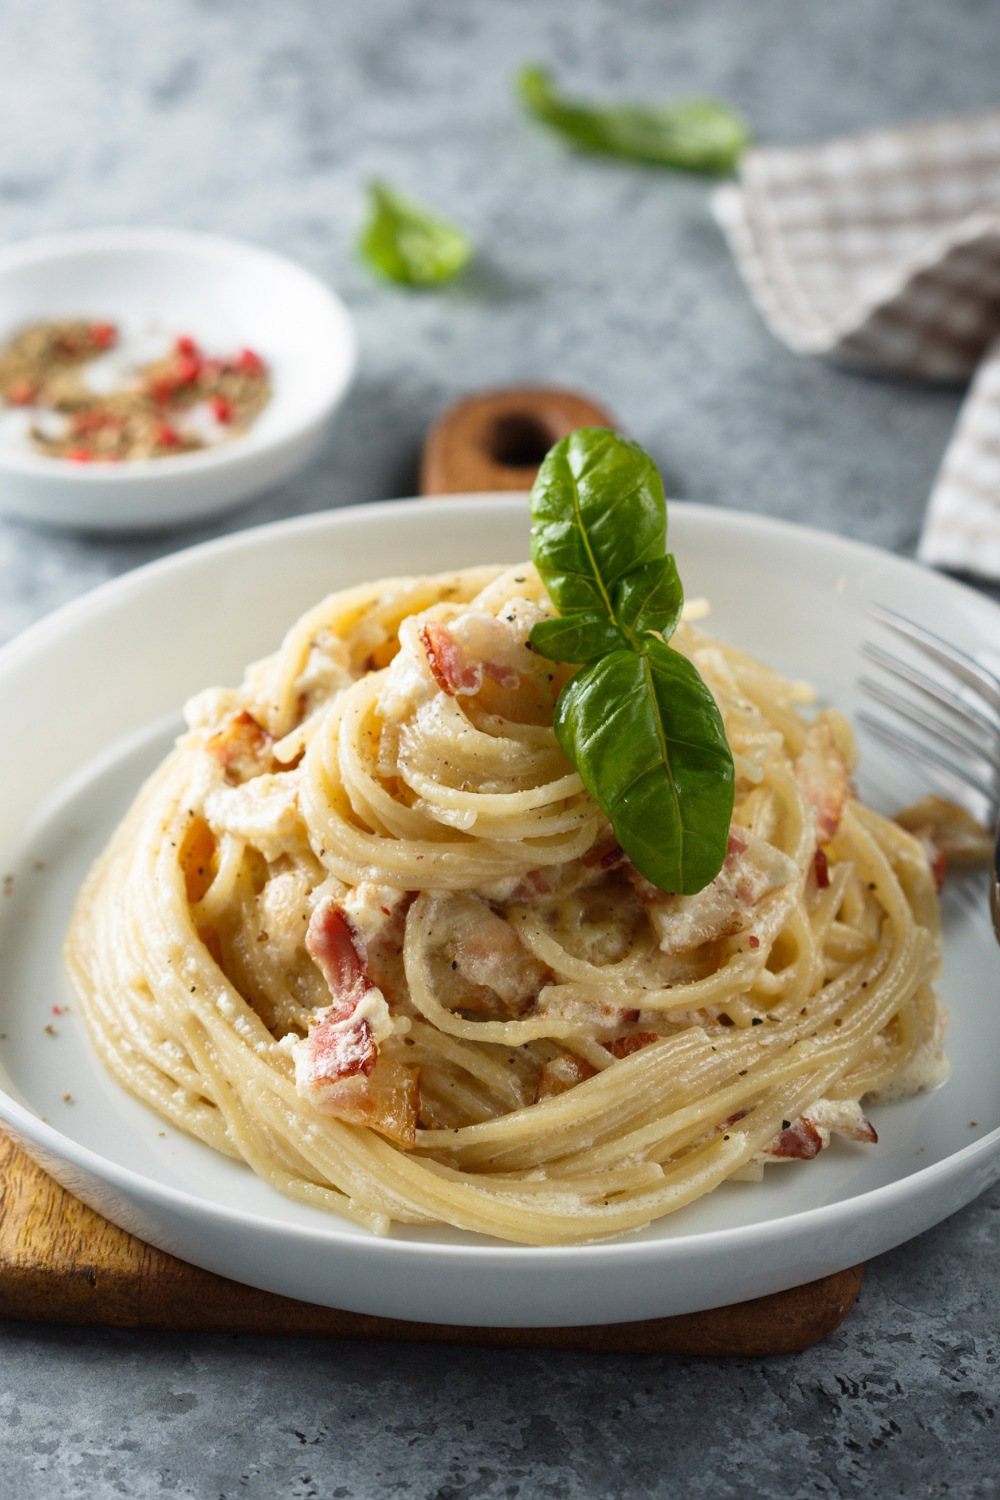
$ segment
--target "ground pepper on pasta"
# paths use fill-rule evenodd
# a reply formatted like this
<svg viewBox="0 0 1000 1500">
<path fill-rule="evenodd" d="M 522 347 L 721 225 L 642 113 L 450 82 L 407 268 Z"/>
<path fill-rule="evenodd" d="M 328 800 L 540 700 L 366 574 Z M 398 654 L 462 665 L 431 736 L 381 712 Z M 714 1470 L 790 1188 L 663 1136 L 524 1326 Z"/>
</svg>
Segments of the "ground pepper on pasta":
<svg viewBox="0 0 1000 1500">
<path fill-rule="evenodd" d="M 733 1178 L 759 1178 L 768 1164 L 809 1161 L 838 1134 L 845 1150 L 871 1150 L 875 1137 L 862 1101 L 903 1096 L 942 1080 L 938 906 L 928 858 L 914 837 L 856 800 L 852 731 L 836 712 L 803 713 L 803 689 L 685 621 L 671 643 L 693 659 L 721 708 L 738 775 L 728 853 L 719 877 L 694 897 L 657 890 L 632 866 L 553 735 L 553 703 L 571 671 L 530 651 L 530 629 L 552 609 L 531 565 L 374 582 L 333 595 L 302 617 L 274 656 L 249 668 L 239 690 L 210 689 L 188 705 L 190 729 L 144 789 L 85 884 L 66 945 L 67 962 L 96 1050 L 119 1081 L 176 1125 L 247 1164 L 280 1191 L 386 1233 L 393 1224 L 442 1223 L 525 1245 L 585 1242 L 641 1228 Z"/>
</svg>

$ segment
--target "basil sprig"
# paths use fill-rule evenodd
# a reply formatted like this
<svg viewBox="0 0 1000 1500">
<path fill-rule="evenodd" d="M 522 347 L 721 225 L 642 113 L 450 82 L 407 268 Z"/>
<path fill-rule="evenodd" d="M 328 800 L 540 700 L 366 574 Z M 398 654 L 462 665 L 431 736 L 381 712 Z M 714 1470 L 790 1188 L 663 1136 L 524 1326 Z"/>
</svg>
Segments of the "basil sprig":
<svg viewBox="0 0 1000 1500">
<path fill-rule="evenodd" d="M 649 456 L 634 442 L 604 428 L 582 428 L 560 442 L 546 455 L 531 494 L 532 558 L 560 615 L 533 627 L 532 648 L 548 658 L 580 665 L 561 692 L 555 709 L 555 733 L 590 793 L 610 819 L 623 850 L 647 879 L 666 892 L 697 893 L 719 873 L 726 854 L 734 793 L 734 766 L 718 705 L 691 661 L 666 643 L 680 619 L 684 595 L 673 556 L 666 553 L 666 504 L 660 475 Z"/>
<path fill-rule="evenodd" d="M 465 268 L 472 255 L 472 242 L 462 229 L 431 214 L 380 180 L 368 184 L 369 216 L 358 244 L 359 255 L 377 272 L 391 281 L 412 286 L 433 286 L 449 281 Z"/>
<path fill-rule="evenodd" d="M 556 90 L 550 72 L 536 65 L 522 67 L 516 81 L 518 95 L 527 112 L 581 148 L 644 163 L 699 173 L 724 174 L 733 171 L 751 137 L 745 121 L 725 103 L 709 99 L 692 99 L 670 104 L 613 104 L 595 106 L 567 98 Z"/>
</svg>

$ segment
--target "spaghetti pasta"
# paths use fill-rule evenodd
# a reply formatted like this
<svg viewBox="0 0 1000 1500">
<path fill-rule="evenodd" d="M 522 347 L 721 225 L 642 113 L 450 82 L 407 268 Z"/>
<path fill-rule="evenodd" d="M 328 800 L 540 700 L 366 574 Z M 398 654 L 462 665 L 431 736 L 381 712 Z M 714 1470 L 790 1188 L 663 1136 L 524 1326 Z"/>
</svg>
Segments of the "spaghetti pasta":
<svg viewBox="0 0 1000 1500">
<path fill-rule="evenodd" d="M 721 708 L 737 771 L 735 810 L 724 868 L 701 893 L 676 897 L 651 886 L 627 859 L 552 732 L 553 702 L 572 671 L 531 651 L 530 628 L 552 609 L 533 566 L 374 582 L 330 597 L 303 617 L 274 656 L 251 667 L 240 690 L 210 690 L 189 704 L 189 730 L 146 786 L 85 884 L 67 942 L 67 963 L 98 1053 L 119 1081 L 180 1127 L 246 1163 L 282 1192 L 385 1232 L 394 1223 L 442 1223 L 523 1244 L 576 1243 L 638 1229 L 735 1177 L 760 1177 L 766 1163 L 813 1157 L 836 1132 L 863 1142 L 875 1137 L 859 1101 L 907 1094 L 943 1078 L 942 1021 L 933 986 L 940 958 L 936 894 L 926 855 L 913 837 L 859 802 L 850 788 L 854 751 L 849 725 L 832 710 L 802 715 L 803 689 L 684 621 L 671 644 L 694 661 Z"/>
</svg>

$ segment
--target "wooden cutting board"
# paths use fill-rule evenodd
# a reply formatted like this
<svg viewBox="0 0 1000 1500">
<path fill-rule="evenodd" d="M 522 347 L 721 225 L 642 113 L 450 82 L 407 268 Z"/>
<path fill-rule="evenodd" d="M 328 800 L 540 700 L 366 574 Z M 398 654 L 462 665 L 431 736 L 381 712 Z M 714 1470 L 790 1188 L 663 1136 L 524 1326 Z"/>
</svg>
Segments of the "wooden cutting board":
<svg viewBox="0 0 1000 1500">
<path fill-rule="evenodd" d="M 760 1356 L 799 1352 L 836 1330 L 858 1297 L 864 1268 L 859 1265 L 785 1292 L 705 1312 L 631 1323 L 572 1328 L 516 1329 L 453 1327 L 379 1318 L 316 1306 L 243 1286 L 176 1259 L 111 1224 L 57 1185 L 7 1137 L 0 1133 L 0 1316 L 31 1321 L 167 1330 L 433 1342 L 614 1352 Z M 420 486 L 425 494 L 528 488 L 546 448 L 579 425 L 614 425 L 606 412 L 574 393 L 538 388 L 520 388 L 472 398 L 449 409 L 432 429 L 424 449 Z"/>
</svg>

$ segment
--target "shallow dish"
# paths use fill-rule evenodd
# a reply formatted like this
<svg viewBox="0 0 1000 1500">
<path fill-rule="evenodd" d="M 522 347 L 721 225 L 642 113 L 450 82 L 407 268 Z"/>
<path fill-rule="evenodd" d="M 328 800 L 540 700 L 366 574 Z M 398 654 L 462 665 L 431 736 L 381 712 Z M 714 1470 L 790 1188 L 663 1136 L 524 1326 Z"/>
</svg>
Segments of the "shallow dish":
<svg viewBox="0 0 1000 1500">
<path fill-rule="evenodd" d="M 98 1066 L 86 1038 L 72 1000 L 58 953 L 80 879 L 179 726 L 178 704 L 208 682 L 237 682 L 246 663 L 273 649 L 286 627 L 324 593 L 364 578 L 526 556 L 529 526 L 524 498 L 470 498 L 371 505 L 261 528 L 181 553 L 105 586 L 45 620 L 0 652 L 0 695 L 6 732 L 0 741 L 0 875 L 8 875 L 0 910 L 0 1120 L 61 1183 L 107 1216 L 157 1245 L 207 1268 L 270 1290 L 360 1312 L 448 1323 L 512 1326 L 600 1323 L 689 1311 L 782 1290 L 886 1250 L 952 1213 L 1000 1176 L 1000 963 L 980 883 L 951 885 L 946 896 L 944 1001 L 953 1014 L 948 1043 L 954 1077 L 936 1093 L 872 1111 L 881 1138 L 876 1148 L 837 1144 L 813 1162 L 772 1169 L 763 1184 L 730 1184 L 639 1235 L 590 1247 L 535 1249 L 504 1245 L 450 1230 L 410 1229 L 383 1238 L 278 1195 L 246 1168 L 185 1137 L 122 1091 Z M 713 600 L 712 629 L 793 676 L 811 678 L 823 696 L 850 710 L 867 605 L 873 598 L 924 619 L 968 650 L 1000 635 L 1000 611 L 986 599 L 910 563 L 836 537 L 746 515 L 677 504 L 671 508 L 670 539 L 689 593 Z M 922 789 L 862 738 L 862 794 L 889 811 Z"/>
<path fill-rule="evenodd" d="M 34 522 L 90 530 L 136 530 L 180 524 L 224 510 L 286 479 L 311 458 L 351 381 L 355 362 L 354 327 L 341 301 L 313 275 L 282 257 L 250 245 L 217 236 L 162 229 L 108 229 L 53 236 L 16 245 L 0 253 L 0 344 L 23 325 L 65 317 L 89 317 L 116 323 L 130 334 L 192 335 L 211 352 L 227 353 L 247 346 L 261 354 L 270 369 L 273 391 L 269 403 L 248 433 L 215 446 L 174 457 L 85 465 L 41 454 L 8 441 L 0 445 L 0 510 Z"/>
</svg>

